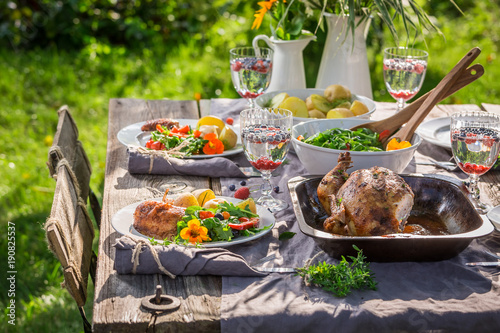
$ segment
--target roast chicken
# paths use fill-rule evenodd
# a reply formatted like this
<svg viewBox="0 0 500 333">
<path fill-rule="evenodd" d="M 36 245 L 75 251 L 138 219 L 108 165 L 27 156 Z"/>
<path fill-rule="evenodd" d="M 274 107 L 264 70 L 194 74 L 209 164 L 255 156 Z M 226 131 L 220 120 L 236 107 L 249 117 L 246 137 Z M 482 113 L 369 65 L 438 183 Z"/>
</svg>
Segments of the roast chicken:
<svg viewBox="0 0 500 333">
<path fill-rule="evenodd" d="M 338 165 L 327 174 L 321 181 L 317 189 L 319 201 L 329 216 L 324 222 L 324 229 L 328 232 L 336 234 L 356 236 L 375 236 L 403 232 L 406 222 L 414 203 L 414 193 L 404 179 L 390 169 L 375 166 L 369 169 L 356 170 L 349 175 L 345 171 L 351 167 L 350 152 L 343 152 L 338 159 Z"/>
<path fill-rule="evenodd" d="M 173 239 L 177 233 L 177 222 L 181 220 L 185 212 L 185 208 L 173 205 L 173 200 L 165 198 L 169 190 L 167 190 L 161 202 L 149 200 L 139 204 L 134 213 L 134 221 L 133 225 L 136 230 L 142 234 L 151 237 L 162 240 L 166 239 L 173 240 Z"/>
</svg>

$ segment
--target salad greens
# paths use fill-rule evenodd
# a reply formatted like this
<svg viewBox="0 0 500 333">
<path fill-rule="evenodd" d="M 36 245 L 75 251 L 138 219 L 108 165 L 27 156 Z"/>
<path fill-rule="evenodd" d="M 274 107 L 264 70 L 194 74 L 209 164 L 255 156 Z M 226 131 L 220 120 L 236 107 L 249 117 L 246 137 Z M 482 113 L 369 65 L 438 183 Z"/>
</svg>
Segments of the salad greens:
<svg viewBox="0 0 500 333">
<path fill-rule="evenodd" d="M 333 149 L 356 151 L 384 151 L 382 143 L 379 140 L 379 134 L 369 129 L 361 128 L 354 131 L 338 128 L 333 128 L 316 134 L 310 137 L 302 139 L 301 141 L 315 146 Z"/>
<path fill-rule="evenodd" d="M 179 150 L 180 152 L 185 153 L 185 156 L 189 156 L 193 154 L 199 154 L 202 150 L 204 146 L 208 141 L 203 139 L 199 137 L 195 137 L 191 128 L 185 137 L 182 137 L 174 135 L 170 136 L 170 132 L 167 128 L 163 133 L 157 130 L 151 133 L 151 140 L 160 142 L 164 145 L 166 150 L 169 150 L 179 146 L 182 144 L 183 145 Z"/>
<path fill-rule="evenodd" d="M 191 206 L 187 208 L 183 217 L 177 224 L 177 234 L 173 242 L 178 244 L 189 244 L 188 240 L 181 238 L 180 234 L 183 229 L 188 227 L 188 222 L 194 219 L 200 220 L 200 225 L 208 229 L 208 234 L 211 242 L 220 241 L 230 241 L 238 237 L 245 236 L 251 236 L 263 230 L 268 230 L 270 226 L 259 228 L 253 226 L 243 230 L 237 230 L 232 227 L 244 224 L 240 219 L 244 218 L 248 219 L 253 218 L 258 218 L 259 216 L 253 213 L 248 209 L 242 209 L 229 202 L 224 202 L 219 204 L 216 208 L 204 208 L 197 206 Z M 227 212 L 230 216 L 225 219 L 222 215 L 223 212 Z M 166 245 L 172 242 L 165 240 L 164 243 Z M 207 212 L 210 212 L 209 217 L 205 217 Z"/>
</svg>

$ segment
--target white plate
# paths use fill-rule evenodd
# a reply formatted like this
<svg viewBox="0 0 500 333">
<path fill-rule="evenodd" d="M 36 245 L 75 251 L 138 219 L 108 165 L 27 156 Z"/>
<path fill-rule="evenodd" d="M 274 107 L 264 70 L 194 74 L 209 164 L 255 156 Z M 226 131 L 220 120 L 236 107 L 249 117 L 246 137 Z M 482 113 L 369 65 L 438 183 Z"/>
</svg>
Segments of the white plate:
<svg viewBox="0 0 500 333">
<path fill-rule="evenodd" d="M 270 226 L 270 228 L 258 232 L 254 235 L 245 237 L 239 237 L 231 241 L 224 241 L 202 243 L 202 246 L 207 248 L 216 247 L 225 247 L 248 242 L 259 238 L 271 231 L 276 222 L 274 215 L 262 206 L 257 205 L 257 213 L 260 217 L 260 228 Z M 136 237 L 148 239 L 150 238 L 138 232 L 133 226 L 134 219 L 133 215 L 137 206 L 143 202 L 137 202 L 120 209 L 112 218 L 111 222 L 114 229 L 121 234 Z M 241 202 L 241 200 L 230 197 L 221 197 L 232 203 Z M 161 201 L 163 198 L 154 198 L 153 201 Z M 160 242 L 164 240 L 156 240 Z"/>
<path fill-rule="evenodd" d="M 125 127 L 120 130 L 117 135 L 118 140 L 123 144 L 127 146 L 140 146 L 145 147 L 146 142 L 152 137 L 149 131 L 142 132 L 141 127 L 147 122 L 139 122 Z M 238 134 L 238 138 L 236 147 L 229 150 L 225 151 L 221 154 L 207 155 L 194 155 L 187 157 L 193 159 L 200 159 L 233 155 L 243 152 L 243 149 L 241 144 L 241 140 L 239 136 L 239 131 L 232 126 L 227 125 L 232 129 Z M 177 120 L 181 126 L 188 125 L 194 128 L 199 120 L 196 119 L 177 119 Z"/>
<path fill-rule="evenodd" d="M 416 132 L 425 140 L 438 146 L 451 149 L 450 135 L 450 131 L 451 117 L 443 117 L 434 119 L 424 122 L 417 128 Z"/>
<path fill-rule="evenodd" d="M 487 213 L 487 215 L 488 219 L 492 222 L 496 229 L 500 231 L 500 206 L 496 206 Z"/>
</svg>

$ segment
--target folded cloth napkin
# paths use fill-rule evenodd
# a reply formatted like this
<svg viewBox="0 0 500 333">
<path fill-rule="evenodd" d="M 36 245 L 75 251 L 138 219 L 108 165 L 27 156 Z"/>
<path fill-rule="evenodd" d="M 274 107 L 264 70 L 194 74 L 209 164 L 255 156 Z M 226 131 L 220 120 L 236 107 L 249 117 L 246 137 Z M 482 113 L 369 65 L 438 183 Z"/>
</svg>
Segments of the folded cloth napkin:
<svg viewBox="0 0 500 333">
<path fill-rule="evenodd" d="M 114 246 L 116 250 L 114 265 L 115 270 L 120 274 L 164 274 L 173 278 L 177 275 L 207 275 L 230 276 L 248 276 L 259 277 L 267 275 L 267 274 L 256 271 L 249 266 L 243 257 L 222 248 L 197 248 L 181 246 L 173 244 L 166 246 L 156 245 L 152 245 L 149 240 L 144 239 L 133 239 L 127 236 L 123 236 L 116 241 Z"/>
<path fill-rule="evenodd" d="M 175 175 L 207 176 L 212 177 L 246 177 L 239 168 L 237 164 L 226 158 L 220 157 L 216 157 L 204 159 L 181 159 L 172 157 L 149 151 L 145 151 L 139 147 L 129 146 L 128 151 L 129 156 L 128 161 L 128 169 L 131 174 L 152 174 Z"/>
</svg>

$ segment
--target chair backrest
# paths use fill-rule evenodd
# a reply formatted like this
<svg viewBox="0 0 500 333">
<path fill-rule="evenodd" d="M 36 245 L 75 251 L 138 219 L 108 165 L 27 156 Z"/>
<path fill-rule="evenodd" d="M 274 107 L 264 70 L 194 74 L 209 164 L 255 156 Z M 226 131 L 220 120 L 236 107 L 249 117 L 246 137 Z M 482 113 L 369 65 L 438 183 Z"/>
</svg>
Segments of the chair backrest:
<svg viewBox="0 0 500 333">
<path fill-rule="evenodd" d="M 87 212 L 86 205 L 80 197 L 75 182 L 76 178 L 68 164 L 63 161 L 56 167 L 57 175 L 57 180 L 53 203 L 50 216 L 45 225 L 46 234 L 49 247 L 60 261 L 64 271 L 65 286 L 75 300 L 79 307 L 83 307 L 86 301 L 89 271 L 91 267 L 93 253 L 92 248 L 92 244 L 94 236 L 94 230 L 92 222 Z"/>
<path fill-rule="evenodd" d="M 59 119 L 52 146 L 49 151 L 48 162 L 47 164 L 52 178 L 57 172 L 57 165 L 62 159 L 66 159 L 77 177 L 78 181 L 78 186 L 80 193 L 80 197 L 86 202 L 90 191 L 89 187 L 91 172 L 92 172 L 91 165 L 78 137 L 79 133 L 76 124 L 69 111 L 68 107 L 65 105 L 58 110 Z"/>
<path fill-rule="evenodd" d="M 57 174 L 57 167 L 60 161 L 66 160 L 70 168 L 76 176 L 77 192 L 85 203 L 89 199 L 98 228 L 100 224 L 101 214 L 101 210 L 99 202 L 90 187 L 90 179 L 92 171 L 90 162 L 82 145 L 78 138 L 79 132 L 76 124 L 67 106 L 65 105 L 58 110 L 58 115 L 59 119 L 55 136 L 51 147 L 49 151 L 47 163 L 51 177 L 56 178 Z"/>
</svg>

